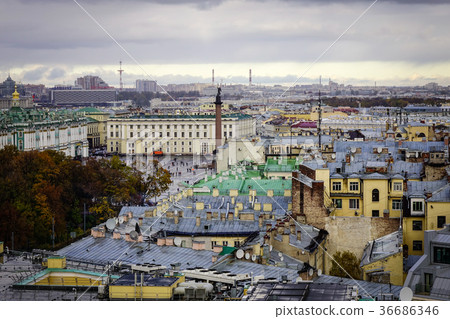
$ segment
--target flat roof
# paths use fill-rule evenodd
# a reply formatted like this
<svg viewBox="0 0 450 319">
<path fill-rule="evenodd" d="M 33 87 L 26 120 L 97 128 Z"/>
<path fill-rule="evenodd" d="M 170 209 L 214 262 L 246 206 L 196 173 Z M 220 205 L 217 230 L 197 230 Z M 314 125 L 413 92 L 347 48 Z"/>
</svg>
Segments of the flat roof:
<svg viewBox="0 0 450 319">
<path fill-rule="evenodd" d="M 142 285 L 149 287 L 170 287 L 180 278 L 176 277 L 155 277 L 151 275 L 145 274 L 142 278 L 143 278 Z M 112 286 L 135 286 L 135 278 L 138 285 L 141 285 L 141 277 L 140 273 L 135 276 L 134 274 L 125 274 L 114 282 Z"/>
</svg>

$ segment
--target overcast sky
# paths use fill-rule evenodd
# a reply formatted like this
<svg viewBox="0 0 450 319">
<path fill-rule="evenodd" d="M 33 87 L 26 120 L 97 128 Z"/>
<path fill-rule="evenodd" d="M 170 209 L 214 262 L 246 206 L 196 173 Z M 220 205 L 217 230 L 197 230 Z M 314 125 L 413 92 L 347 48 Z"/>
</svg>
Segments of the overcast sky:
<svg viewBox="0 0 450 319">
<path fill-rule="evenodd" d="M 136 79 L 152 79 L 162 83 L 211 82 L 211 69 L 215 69 L 216 82 L 231 83 L 248 83 L 248 71 L 252 69 L 254 83 L 292 83 L 301 75 L 300 83 L 318 83 L 320 74 L 325 81 L 332 80 L 346 84 L 408 85 L 422 85 L 432 81 L 444 85 L 450 85 L 450 1 L 438 0 L 380 0 L 333 46 L 315 64 L 311 65 L 374 1 L 364 0 L 125 0 L 76 0 L 120 45 L 116 43 L 73 0 L 0 0 L 0 82 L 10 73 L 12 78 L 23 83 L 72 84 L 77 77 L 90 74 L 100 76 L 111 85 L 119 87 L 119 60 L 123 62 L 125 87 L 132 87 Z"/>
</svg>

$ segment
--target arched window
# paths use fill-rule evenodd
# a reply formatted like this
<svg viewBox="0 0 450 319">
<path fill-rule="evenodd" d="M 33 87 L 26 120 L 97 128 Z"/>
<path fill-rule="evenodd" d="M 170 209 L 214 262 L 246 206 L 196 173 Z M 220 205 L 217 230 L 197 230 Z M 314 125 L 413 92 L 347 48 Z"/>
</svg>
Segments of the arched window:
<svg viewBox="0 0 450 319">
<path fill-rule="evenodd" d="M 379 200 L 379 190 L 377 189 L 373 189 L 372 194 L 372 201 L 374 202 L 378 202 Z"/>
</svg>

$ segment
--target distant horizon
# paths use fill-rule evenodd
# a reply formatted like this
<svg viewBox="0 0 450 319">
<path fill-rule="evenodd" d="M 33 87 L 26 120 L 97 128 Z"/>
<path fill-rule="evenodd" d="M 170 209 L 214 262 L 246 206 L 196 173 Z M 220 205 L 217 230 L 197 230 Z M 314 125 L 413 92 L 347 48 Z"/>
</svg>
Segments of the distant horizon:
<svg viewBox="0 0 450 319">
<path fill-rule="evenodd" d="M 433 81 L 445 87 L 450 85 L 450 43 L 448 39 L 450 3 L 445 0 L 385 0 L 381 1 L 365 0 L 216 0 L 130 0 L 126 2 L 115 0 L 66 1 L 44 0 L 3 0 L 0 16 L 0 28 L 5 31 L 0 34 L 0 77 L 5 78 L 10 71 L 14 79 L 23 83 L 40 83 L 50 86 L 63 83 L 72 84 L 77 77 L 89 74 L 98 75 L 111 86 L 119 87 L 119 60 L 122 62 L 124 87 L 133 87 L 135 79 L 150 79 L 162 84 L 211 83 L 211 70 L 215 69 L 216 82 L 248 84 L 248 70 L 252 68 L 254 84 L 271 84 L 286 83 L 290 86 L 300 77 L 299 83 L 318 83 L 321 74 L 325 84 L 329 78 L 338 83 L 367 86 L 377 82 L 377 86 L 422 86 Z"/>
</svg>

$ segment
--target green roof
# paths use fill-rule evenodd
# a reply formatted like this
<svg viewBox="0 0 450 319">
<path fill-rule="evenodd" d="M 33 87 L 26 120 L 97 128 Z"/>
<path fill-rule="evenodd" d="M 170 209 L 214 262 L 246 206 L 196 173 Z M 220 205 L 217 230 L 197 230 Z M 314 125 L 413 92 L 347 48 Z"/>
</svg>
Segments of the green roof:
<svg viewBox="0 0 450 319">
<path fill-rule="evenodd" d="M 218 254 L 221 255 L 221 256 L 233 253 L 236 249 L 237 248 L 233 247 L 224 246 L 221 252 L 221 253 Z"/>
</svg>

